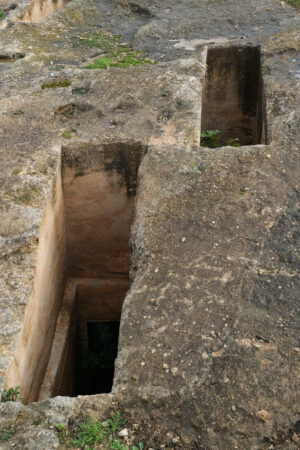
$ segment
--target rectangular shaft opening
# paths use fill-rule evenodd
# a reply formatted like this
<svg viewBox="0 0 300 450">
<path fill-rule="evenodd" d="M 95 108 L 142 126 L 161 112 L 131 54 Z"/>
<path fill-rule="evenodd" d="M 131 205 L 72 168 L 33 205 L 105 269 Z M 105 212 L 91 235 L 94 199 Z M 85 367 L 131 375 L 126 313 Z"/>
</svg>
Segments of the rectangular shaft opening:
<svg viewBox="0 0 300 450">
<path fill-rule="evenodd" d="M 111 392 L 114 374 L 114 363 L 117 356 L 118 347 L 119 325 L 119 321 L 106 321 L 101 322 L 87 322 L 84 330 L 86 334 L 83 339 L 79 339 L 80 350 L 77 354 L 75 392 L 76 395 L 88 395 L 101 392 L 106 393 Z M 87 342 L 85 341 L 85 337 L 87 338 Z"/>
<path fill-rule="evenodd" d="M 66 230 L 66 269 L 67 279 L 62 306 L 57 322 L 52 350 L 39 398 L 43 399 L 57 395 L 86 395 L 110 392 L 113 384 L 114 364 L 117 355 L 119 327 L 123 302 L 129 285 L 130 252 L 129 243 L 132 220 L 133 222 L 138 169 L 145 152 L 143 147 L 136 143 L 125 144 L 120 143 L 101 146 L 91 146 L 63 149 L 62 158 L 62 181 Z"/>
<path fill-rule="evenodd" d="M 229 145 L 234 146 L 246 145 L 267 144 L 267 139 L 263 84 L 261 72 L 261 59 L 259 47 L 252 46 L 249 47 L 209 48 L 207 54 L 207 63 L 203 89 L 201 127 L 201 145 L 212 148 Z"/>
</svg>

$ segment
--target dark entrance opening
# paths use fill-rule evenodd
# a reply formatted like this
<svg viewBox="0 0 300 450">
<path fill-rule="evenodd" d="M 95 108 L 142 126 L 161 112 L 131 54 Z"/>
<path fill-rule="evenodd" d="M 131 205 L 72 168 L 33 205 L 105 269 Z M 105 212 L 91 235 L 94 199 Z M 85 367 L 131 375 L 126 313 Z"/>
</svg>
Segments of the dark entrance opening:
<svg viewBox="0 0 300 450">
<path fill-rule="evenodd" d="M 77 395 L 89 395 L 97 393 L 106 393 L 111 392 L 114 374 L 114 363 L 117 356 L 118 346 L 119 326 L 119 322 L 87 322 L 87 336 L 88 344 L 86 349 L 81 345 L 81 351 L 77 354 L 76 385 L 75 389 Z"/>
<path fill-rule="evenodd" d="M 236 146 L 245 145 L 266 144 L 267 140 L 263 83 L 261 72 L 261 61 L 260 48 L 255 46 L 249 47 L 208 48 L 207 65 L 203 89 L 201 127 L 201 145 L 215 147 L 230 145 Z M 212 145 L 206 145 L 208 140 L 204 138 L 205 131 L 219 130 L 211 140 Z"/>
</svg>

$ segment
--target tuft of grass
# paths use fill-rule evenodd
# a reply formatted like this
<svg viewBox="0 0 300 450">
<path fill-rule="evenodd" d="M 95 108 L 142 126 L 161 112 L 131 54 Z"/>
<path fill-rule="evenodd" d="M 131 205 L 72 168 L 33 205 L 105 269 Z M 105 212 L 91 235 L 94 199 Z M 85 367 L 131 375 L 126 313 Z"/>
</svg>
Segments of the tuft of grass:
<svg viewBox="0 0 300 450">
<path fill-rule="evenodd" d="M 71 131 L 67 130 L 65 131 L 61 134 L 61 136 L 62 138 L 67 139 L 71 139 Z"/>
<path fill-rule="evenodd" d="M 16 432 L 16 430 L 14 426 L 13 425 L 9 426 L 10 427 L 0 429 L 0 442 L 4 442 L 8 441 L 13 437 Z"/>
<path fill-rule="evenodd" d="M 245 189 L 241 189 L 239 190 L 237 195 L 240 197 L 243 197 L 244 196 L 246 192 Z"/>
<path fill-rule="evenodd" d="M 292 6 L 299 10 L 300 10 L 300 0 L 287 0 L 288 3 Z"/>
<path fill-rule="evenodd" d="M 136 66 L 144 64 L 152 64 L 153 62 L 149 59 L 144 57 L 144 52 L 133 51 L 129 48 L 123 48 L 115 51 L 94 61 L 94 62 L 86 66 L 87 69 L 106 69 L 110 67 L 125 68 L 131 66 Z"/>
<path fill-rule="evenodd" d="M 38 420 L 33 421 L 32 424 L 34 426 L 39 426 L 41 424 L 41 420 L 38 419 Z"/>
<path fill-rule="evenodd" d="M 121 43 L 121 35 L 114 35 L 110 33 L 106 32 L 97 32 L 95 33 L 86 33 L 79 36 L 71 37 L 71 43 L 73 47 L 77 47 L 96 48 L 100 49 L 105 52 L 110 52 L 117 48 Z"/>
<path fill-rule="evenodd" d="M 153 62 L 149 59 L 142 57 L 139 53 L 135 52 L 131 52 L 119 51 L 121 52 L 116 52 L 104 57 L 102 57 L 87 65 L 85 69 L 106 69 L 110 67 L 125 68 L 131 66 L 138 66 L 144 64 L 153 64 Z"/>
<path fill-rule="evenodd" d="M 228 138 L 226 142 L 226 145 L 234 147 L 240 147 L 241 145 L 239 141 L 239 138 Z"/>
<path fill-rule="evenodd" d="M 95 421 L 90 418 L 78 421 L 67 428 L 61 424 L 56 427 L 61 444 L 62 444 L 68 447 L 78 447 L 86 449 L 99 448 L 105 448 L 111 450 L 143 450 L 143 443 L 140 442 L 137 447 L 133 445 L 130 448 L 123 443 L 121 439 L 118 438 L 118 432 L 122 429 L 126 422 L 126 420 L 121 418 L 120 412 L 117 412 L 114 416 L 103 422 Z"/>
<path fill-rule="evenodd" d="M 2 19 L 4 15 L 4 10 L 0 9 L 0 19 Z"/>
<path fill-rule="evenodd" d="M 67 87 L 71 85 L 71 82 L 68 80 L 53 80 L 55 81 L 43 83 L 41 86 L 41 89 L 50 89 Z"/>
<path fill-rule="evenodd" d="M 0 402 L 6 402 L 10 401 L 14 402 L 18 401 L 22 401 L 22 399 L 20 396 L 20 387 L 18 386 L 16 386 L 3 391 L 1 397 Z"/>
</svg>

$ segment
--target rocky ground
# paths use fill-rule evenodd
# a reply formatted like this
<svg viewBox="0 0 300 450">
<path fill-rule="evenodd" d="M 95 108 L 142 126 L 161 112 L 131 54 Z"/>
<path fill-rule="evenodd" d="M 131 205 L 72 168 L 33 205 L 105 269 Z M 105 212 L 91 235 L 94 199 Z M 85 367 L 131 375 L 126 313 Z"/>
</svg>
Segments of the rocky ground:
<svg viewBox="0 0 300 450">
<path fill-rule="evenodd" d="M 0 449 L 62 449 L 67 444 L 60 439 L 58 425 L 71 426 L 79 418 L 92 417 L 103 421 L 119 410 L 128 420 L 128 449 L 142 441 L 145 448 L 222 449 L 297 449 L 300 441 L 299 419 L 299 259 L 300 15 L 292 6 L 277 0 L 220 0 L 167 0 L 163 2 L 142 0 L 74 0 L 40 24 L 19 21 L 27 2 L 22 2 L 13 7 L 5 0 L 0 5 L 4 12 L 0 34 L 0 128 L 1 188 L 0 377 L 2 387 L 17 346 L 27 301 L 34 280 L 40 226 L 59 162 L 61 147 L 116 142 L 138 142 L 149 148 L 140 168 L 135 222 L 131 238 L 133 283 L 124 303 L 113 393 L 76 398 L 58 397 L 26 406 L 18 402 L 0 403 Z M 268 127 L 269 145 L 208 149 L 200 146 L 201 96 L 207 45 L 261 45 Z M 116 67 L 89 69 L 104 54 Z M 123 48 L 126 54 L 123 62 L 112 57 Z"/>
</svg>

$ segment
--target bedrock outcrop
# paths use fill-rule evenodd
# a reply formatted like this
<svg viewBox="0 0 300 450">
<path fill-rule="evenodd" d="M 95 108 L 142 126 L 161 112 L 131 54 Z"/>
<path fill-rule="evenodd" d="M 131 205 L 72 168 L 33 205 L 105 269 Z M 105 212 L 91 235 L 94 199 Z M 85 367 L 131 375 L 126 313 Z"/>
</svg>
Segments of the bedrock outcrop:
<svg viewBox="0 0 300 450">
<path fill-rule="evenodd" d="M 0 403 L 0 430 L 13 426 L 14 433 L 9 441 L 0 443 L 0 448 L 35 449 L 63 448 L 55 427 L 86 416 L 104 420 L 117 410 L 129 418 L 129 433 L 134 432 L 146 448 L 245 449 L 296 448 L 299 429 L 299 212 L 300 48 L 299 13 L 287 4 L 276 0 L 245 2 L 180 1 L 148 2 L 74 0 L 40 24 L 18 21 L 26 2 L 6 11 L 0 38 L 0 135 L 1 180 L 0 376 L 1 388 L 7 387 L 7 374 L 15 362 L 30 300 L 33 294 L 46 211 L 55 203 L 55 188 L 61 163 L 61 148 L 97 148 L 106 143 L 137 143 L 147 150 L 139 169 L 135 217 L 131 233 L 131 286 L 123 304 L 118 352 L 112 393 L 77 397 L 58 397 L 26 405 L 16 402 Z M 207 46 L 260 45 L 268 138 L 266 145 L 208 148 L 200 146 L 202 92 Z M 115 33 L 134 49 L 146 51 L 152 63 L 129 67 L 89 70 L 85 67 L 101 55 L 100 44 L 82 45 L 95 37 L 95 32 L 114 42 Z"/>
</svg>

